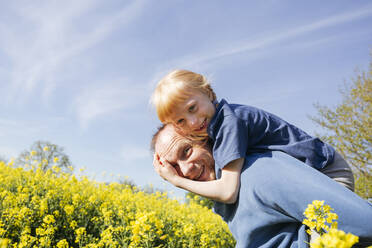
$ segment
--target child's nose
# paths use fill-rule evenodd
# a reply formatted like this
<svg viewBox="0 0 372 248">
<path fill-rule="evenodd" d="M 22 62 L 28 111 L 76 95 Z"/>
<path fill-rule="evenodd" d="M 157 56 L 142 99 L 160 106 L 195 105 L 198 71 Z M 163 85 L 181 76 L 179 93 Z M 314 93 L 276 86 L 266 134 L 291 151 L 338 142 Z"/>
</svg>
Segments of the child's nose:
<svg viewBox="0 0 372 248">
<path fill-rule="evenodd" d="M 189 120 L 190 127 L 195 128 L 197 128 L 198 122 L 197 123 L 197 118 L 195 117 L 191 117 Z"/>
</svg>

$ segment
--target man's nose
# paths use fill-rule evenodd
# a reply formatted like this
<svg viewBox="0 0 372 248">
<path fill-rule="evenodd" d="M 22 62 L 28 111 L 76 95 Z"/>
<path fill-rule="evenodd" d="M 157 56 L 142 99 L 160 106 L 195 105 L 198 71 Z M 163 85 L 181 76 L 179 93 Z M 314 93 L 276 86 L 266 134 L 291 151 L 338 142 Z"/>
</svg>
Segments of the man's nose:
<svg viewBox="0 0 372 248">
<path fill-rule="evenodd" d="M 196 167 L 193 163 L 185 162 L 179 162 L 180 169 L 183 175 L 187 178 L 191 179 L 193 178 L 189 178 L 193 176 L 193 172 L 195 171 Z"/>
</svg>

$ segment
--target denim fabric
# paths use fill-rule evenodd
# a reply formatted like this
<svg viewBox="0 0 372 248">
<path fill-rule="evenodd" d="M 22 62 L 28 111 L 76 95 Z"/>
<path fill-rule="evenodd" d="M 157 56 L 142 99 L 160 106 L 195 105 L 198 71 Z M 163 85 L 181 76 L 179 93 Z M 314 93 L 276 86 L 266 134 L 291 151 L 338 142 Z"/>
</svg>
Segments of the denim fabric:
<svg viewBox="0 0 372 248">
<path fill-rule="evenodd" d="M 305 231 L 305 227 L 301 224 L 304 218 L 303 212 L 313 200 L 324 200 L 326 204 L 331 206 L 338 215 L 339 229 L 359 236 L 360 247 L 366 247 L 372 244 L 372 205 L 341 185 L 331 179 L 317 170 L 282 152 L 270 152 L 250 155 L 246 157 L 244 166 L 241 175 L 241 184 L 238 202 L 231 204 L 216 203 L 214 209 L 228 224 L 231 231 L 237 241 L 237 248 L 296 247 L 307 247 L 308 237 Z"/>
</svg>

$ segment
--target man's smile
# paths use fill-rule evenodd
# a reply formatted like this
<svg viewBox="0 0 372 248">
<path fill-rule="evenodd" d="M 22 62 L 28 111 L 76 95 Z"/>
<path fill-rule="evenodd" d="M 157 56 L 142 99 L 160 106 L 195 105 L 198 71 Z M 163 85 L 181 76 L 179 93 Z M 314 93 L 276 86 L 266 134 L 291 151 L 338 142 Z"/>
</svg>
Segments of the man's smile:
<svg viewBox="0 0 372 248">
<path fill-rule="evenodd" d="M 205 167 L 203 166 L 201 166 L 201 169 L 199 175 L 192 180 L 196 180 L 199 181 L 200 177 L 201 179 L 204 173 Z"/>
</svg>

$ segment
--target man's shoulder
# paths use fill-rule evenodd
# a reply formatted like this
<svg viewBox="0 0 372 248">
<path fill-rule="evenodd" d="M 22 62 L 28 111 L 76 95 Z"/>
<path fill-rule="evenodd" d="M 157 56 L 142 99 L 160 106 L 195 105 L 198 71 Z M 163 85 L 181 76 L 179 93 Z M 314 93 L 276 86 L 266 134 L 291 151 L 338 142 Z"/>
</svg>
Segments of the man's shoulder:
<svg viewBox="0 0 372 248">
<path fill-rule="evenodd" d="M 283 178 L 289 179 L 288 178 L 287 172 L 292 169 L 302 170 L 299 168 L 307 166 L 302 166 L 302 162 L 295 159 L 284 153 L 276 151 L 268 151 L 270 152 L 258 153 L 250 154 L 246 156 L 241 174 L 242 187 L 246 187 L 246 189 L 259 196 L 261 192 L 265 197 L 268 195 L 268 192 L 278 192 L 280 187 L 282 189 L 287 187 L 283 181 Z M 269 176 L 274 175 L 276 176 Z M 279 187 L 277 186 L 282 185 Z"/>
</svg>

